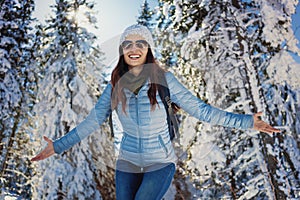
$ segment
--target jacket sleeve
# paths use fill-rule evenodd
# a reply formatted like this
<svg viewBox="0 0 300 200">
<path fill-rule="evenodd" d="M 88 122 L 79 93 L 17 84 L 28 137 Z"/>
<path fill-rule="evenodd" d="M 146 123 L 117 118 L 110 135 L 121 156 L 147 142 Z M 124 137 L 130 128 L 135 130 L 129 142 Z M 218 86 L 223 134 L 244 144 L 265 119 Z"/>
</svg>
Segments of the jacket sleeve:
<svg viewBox="0 0 300 200">
<path fill-rule="evenodd" d="M 69 149 L 74 145 L 92 133 L 99 128 L 100 125 L 105 121 L 112 111 L 111 108 L 111 92 L 112 88 L 111 84 L 108 84 L 95 106 L 90 112 L 88 116 L 79 124 L 68 133 L 60 138 L 54 141 L 53 146 L 54 144 L 54 149 L 55 153 L 59 154 Z"/>
<path fill-rule="evenodd" d="M 170 97 L 172 101 L 178 105 L 189 114 L 202 121 L 204 121 L 214 125 L 220 125 L 240 129 L 246 129 L 253 128 L 253 116 L 245 114 L 237 114 L 221 110 L 205 103 L 200 99 L 194 95 L 180 83 L 172 73 L 166 72 L 166 77 L 168 85 L 170 92 Z"/>
</svg>

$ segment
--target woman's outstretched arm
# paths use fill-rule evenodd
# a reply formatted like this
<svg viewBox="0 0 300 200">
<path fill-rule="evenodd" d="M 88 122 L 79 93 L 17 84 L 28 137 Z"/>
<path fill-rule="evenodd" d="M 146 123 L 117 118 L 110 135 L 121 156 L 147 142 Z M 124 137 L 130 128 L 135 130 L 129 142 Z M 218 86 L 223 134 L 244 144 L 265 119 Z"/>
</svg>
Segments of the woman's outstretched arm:
<svg viewBox="0 0 300 200">
<path fill-rule="evenodd" d="M 111 112 L 111 84 L 108 84 L 95 106 L 90 112 L 88 116 L 84 120 L 65 135 L 53 141 L 48 138 L 44 136 L 44 139 L 49 143 L 45 149 L 31 160 L 34 161 L 42 160 L 49 157 L 55 153 L 59 154 L 69 149 L 76 144 L 99 128 L 99 125 L 101 125 L 109 115 Z"/>
<path fill-rule="evenodd" d="M 204 121 L 214 125 L 218 125 L 240 129 L 246 130 L 247 129 L 252 129 L 270 134 L 274 132 L 280 132 L 280 130 L 274 128 L 270 125 L 259 118 L 263 114 L 260 112 L 253 115 L 251 114 L 238 114 L 230 112 L 225 111 L 212 106 L 205 103 L 193 94 L 179 82 L 173 74 L 167 71 L 166 76 L 167 80 L 170 91 L 171 100 L 191 115 L 202 121 Z"/>
</svg>

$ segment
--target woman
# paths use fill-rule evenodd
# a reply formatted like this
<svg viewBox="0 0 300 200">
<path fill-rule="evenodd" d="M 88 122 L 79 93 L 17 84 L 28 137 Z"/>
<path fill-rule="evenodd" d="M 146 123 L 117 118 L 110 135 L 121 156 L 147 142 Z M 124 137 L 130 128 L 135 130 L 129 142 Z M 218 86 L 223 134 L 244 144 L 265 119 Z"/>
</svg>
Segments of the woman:
<svg viewBox="0 0 300 200">
<path fill-rule="evenodd" d="M 146 27 L 139 25 L 134 25 L 127 28 L 121 36 L 119 52 L 120 54 L 118 63 L 112 73 L 111 82 L 107 86 L 97 103 L 86 119 L 64 136 L 54 141 L 44 137 L 48 144 L 44 150 L 31 160 L 36 161 L 44 159 L 56 153 L 62 153 L 89 135 L 103 123 L 113 110 L 116 110 L 120 121 L 123 127 L 123 135 L 116 167 L 116 193 L 117 199 L 140 199 L 144 200 L 149 199 L 161 199 L 166 192 L 172 181 L 175 171 L 176 156 L 170 139 L 167 118 L 167 114 L 162 101 L 158 93 L 159 86 L 162 79 L 166 80 L 170 93 L 171 100 L 191 115 L 200 120 L 213 124 L 242 129 L 248 129 L 252 128 L 256 130 L 268 133 L 278 132 L 280 131 L 259 119 L 260 113 L 249 115 L 242 115 L 223 111 L 206 104 L 196 97 L 183 86 L 178 81 L 173 74 L 166 72 L 156 64 L 153 54 L 153 39 L 150 32 Z"/>
</svg>

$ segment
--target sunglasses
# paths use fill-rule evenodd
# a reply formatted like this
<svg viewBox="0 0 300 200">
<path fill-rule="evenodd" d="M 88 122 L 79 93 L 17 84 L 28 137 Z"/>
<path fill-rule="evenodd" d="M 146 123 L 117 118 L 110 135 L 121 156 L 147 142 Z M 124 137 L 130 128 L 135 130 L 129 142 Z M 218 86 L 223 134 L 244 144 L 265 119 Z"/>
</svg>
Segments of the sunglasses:
<svg viewBox="0 0 300 200">
<path fill-rule="evenodd" d="M 135 41 L 125 40 L 121 45 L 124 50 L 128 50 L 132 48 L 133 48 L 134 45 L 137 47 L 135 48 L 142 49 L 148 48 L 149 45 L 148 45 L 147 41 L 143 40 L 138 40 L 134 42 Z"/>
</svg>

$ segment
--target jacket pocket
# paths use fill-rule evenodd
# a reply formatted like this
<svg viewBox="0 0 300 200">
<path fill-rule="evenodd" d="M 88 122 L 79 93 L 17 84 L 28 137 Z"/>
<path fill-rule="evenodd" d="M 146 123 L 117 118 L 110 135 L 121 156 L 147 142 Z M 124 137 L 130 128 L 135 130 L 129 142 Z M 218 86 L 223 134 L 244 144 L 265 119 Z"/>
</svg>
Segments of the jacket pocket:
<svg viewBox="0 0 300 200">
<path fill-rule="evenodd" d="M 127 134 L 123 134 L 120 144 L 120 152 L 122 152 L 123 153 L 126 147 L 125 143 L 127 136 Z"/>
<path fill-rule="evenodd" d="M 121 145 L 123 145 L 127 137 L 127 134 L 123 134 L 122 138 L 121 139 Z"/>
<path fill-rule="evenodd" d="M 162 147 L 164 152 L 165 152 L 166 158 L 168 155 L 168 150 L 165 144 L 161 135 L 159 135 L 158 138 L 159 142 Z"/>
</svg>

